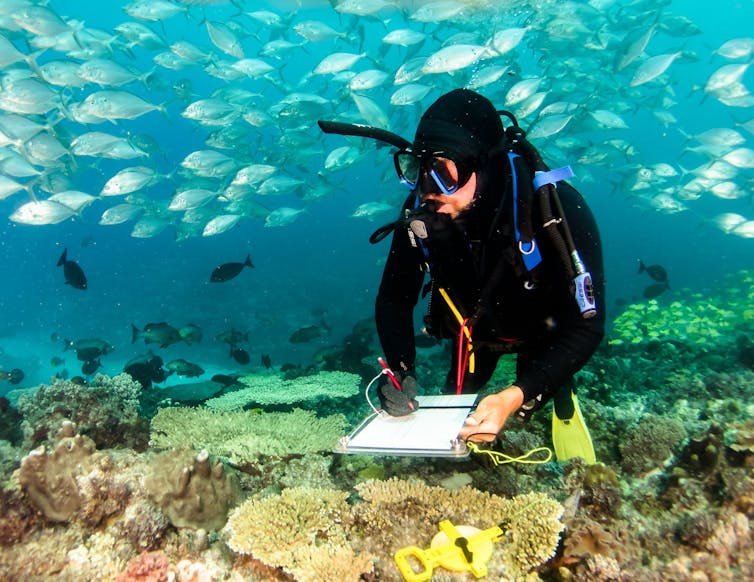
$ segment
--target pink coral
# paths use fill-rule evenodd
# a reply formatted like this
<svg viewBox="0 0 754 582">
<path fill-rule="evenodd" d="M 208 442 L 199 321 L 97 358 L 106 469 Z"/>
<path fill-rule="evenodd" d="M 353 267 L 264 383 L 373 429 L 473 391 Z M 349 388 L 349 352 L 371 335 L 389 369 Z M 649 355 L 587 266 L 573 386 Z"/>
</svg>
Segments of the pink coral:
<svg viewBox="0 0 754 582">
<path fill-rule="evenodd" d="M 130 560 L 125 570 L 116 577 L 116 582 L 166 582 L 170 579 L 169 575 L 170 565 L 169 559 L 161 552 L 146 552 Z"/>
</svg>

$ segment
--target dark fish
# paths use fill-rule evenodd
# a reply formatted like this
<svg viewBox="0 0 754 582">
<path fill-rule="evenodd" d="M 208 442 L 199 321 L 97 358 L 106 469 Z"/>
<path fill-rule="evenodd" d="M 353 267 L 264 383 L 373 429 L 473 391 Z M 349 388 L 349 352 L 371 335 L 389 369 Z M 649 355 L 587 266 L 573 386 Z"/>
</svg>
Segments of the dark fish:
<svg viewBox="0 0 754 582">
<path fill-rule="evenodd" d="M 329 331 L 327 327 L 323 325 L 311 325 L 300 328 L 293 332 L 289 339 L 290 343 L 307 343 L 315 339 L 324 335 Z"/>
<path fill-rule="evenodd" d="M 63 266 L 64 277 L 66 283 L 77 289 L 83 290 L 87 290 L 87 282 L 86 277 L 81 267 L 74 261 L 67 260 L 67 247 L 63 252 L 57 263 L 57 266 Z"/>
<path fill-rule="evenodd" d="M 53 367 L 57 367 L 60 366 L 65 363 L 65 359 L 55 356 L 51 358 L 50 363 Z"/>
<path fill-rule="evenodd" d="M 270 369 L 272 365 L 271 358 L 269 354 L 262 354 L 261 359 L 261 364 L 264 368 L 269 369 Z"/>
<path fill-rule="evenodd" d="M 202 330 L 197 325 L 193 324 L 189 324 L 185 326 L 180 328 L 179 331 L 181 338 L 185 343 L 189 345 L 200 342 L 202 338 Z"/>
<path fill-rule="evenodd" d="M 152 383 L 161 383 L 168 377 L 169 373 L 162 367 L 163 361 L 161 357 L 153 354 L 151 351 L 149 353 L 135 357 L 127 362 L 124 368 L 124 372 L 128 373 L 132 378 L 140 383 L 144 389 L 148 389 L 152 387 Z"/>
<path fill-rule="evenodd" d="M 0 380 L 7 380 L 11 384 L 15 385 L 20 383 L 24 379 L 25 375 L 23 371 L 18 368 L 14 368 L 8 372 L 0 371 Z"/>
<path fill-rule="evenodd" d="M 220 333 L 216 337 L 217 340 L 224 343 L 227 343 L 233 346 L 241 342 L 248 341 L 248 332 L 241 332 L 232 328 L 231 329 Z"/>
<path fill-rule="evenodd" d="M 101 365 L 99 358 L 94 360 L 88 360 L 83 363 L 81 368 L 82 374 L 90 375 L 97 371 Z"/>
<path fill-rule="evenodd" d="M 643 294 L 644 298 L 648 299 L 652 299 L 657 297 L 670 288 L 667 282 L 662 283 L 657 283 L 649 286 L 644 290 Z"/>
<path fill-rule="evenodd" d="M 242 365 L 247 365 L 250 361 L 250 357 L 248 353 L 245 349 L 236 347 L 232 347 L 230 352 L 230 356 L 237 362 Z"/>
<path fill-rule="evenodd" d="M 211 379 L 214 382 L 221 384 L 225 387 L 231 386 L 232 385 L 237 384 L 238 376 L 236 375 L 215 374 Z"/>
<path fill-rule="evenodd" d="M 114 350 L 114 346 L 107 341 L 96 338 L 89 338 L 75 341 L 64 339 L 64 351 L 73 350 L 75 351 L 79 360 L 83 362 L 93 361 L 99 359 L 102 355 L 106 355 L 110 353 Z"/>
<path fill-rule="evenodd" d="M 638 274 L 645 272 L 654 280 L 665 284 L 668 280 L 668 275 L 666 269 L 662 266 L 658 264 L 646 266 L 640 258 L 639 261 L 639 267 Z"/>
<path fill-rule="evenodd" d="M 157 343 L 163 348 L 182 340 L 179 330 L 165 322 L 149 323 L 144 326 L 143 330 L 139 330 L 136 326 L 132 324 L 132 343 L 135 343 L 138 339 L 143 338 L 146 344 L 153 343 Z"/>
<path fill-rule="evenodd" d="M 189 362 L 184 359 L 180 358 L 166 363 L 166 368 L 172 372 L 176 373 L 178 375 L 188 377 L 196 377 L 204 374 L 204 370 L 199 365 Z"/>
<path fill-rule="evenodd" d="M 244 267 L 255 268 L 250 258 L 250 255 L 247 255 L 246 259 L 243 263 L 235 262 L 231 262 L 223 264 L 215 268 L 211 274 L 210 278 L 210 282 L 225 282 L 234 278 L 240 274 Z"/>
</svg>

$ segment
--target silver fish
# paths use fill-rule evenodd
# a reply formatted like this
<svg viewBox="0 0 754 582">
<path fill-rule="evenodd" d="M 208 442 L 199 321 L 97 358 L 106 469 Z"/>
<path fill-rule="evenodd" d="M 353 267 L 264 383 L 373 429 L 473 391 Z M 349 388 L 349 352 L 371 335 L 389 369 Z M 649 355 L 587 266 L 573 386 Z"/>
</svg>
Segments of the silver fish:
<svg viewBox="0 0 754 582">
<path fill-rule="evenodd" d="M 10 220 L 17 223 L 37 226 L 55 224 L 62 222 L 73 216 L 76 212 L 67 206 L 58 202 L 46 200 L 35 201 L 27 202 L 12 213 L 9 217 Z"/>
</svg>

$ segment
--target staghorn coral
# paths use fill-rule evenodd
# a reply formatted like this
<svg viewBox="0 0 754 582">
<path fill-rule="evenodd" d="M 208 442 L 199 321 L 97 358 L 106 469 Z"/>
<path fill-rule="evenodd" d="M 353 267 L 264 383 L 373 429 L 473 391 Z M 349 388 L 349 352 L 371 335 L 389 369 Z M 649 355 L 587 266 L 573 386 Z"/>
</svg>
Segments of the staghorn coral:
<svg viewBox="0 0 754 582">
<path fill-rule="evenodd" d="M 363 543 L 380 550 L 380 569 L 391 571 L 396 567 L 387 560 L 399 548 L 408 545 L 426 547 L 437 532 L 438 522 L 446 518 L 456 525 L 464 524 L 485 529 L 500 523 L 506 533 L 489 566 L 490 574 L 506 580 L 522 577 L 549 560 L 555 553 L 563 526 L 560 520 L 564 507 L 543 493 L 530 493 L 506 499 L 468 487 L 453 491 L 426 485 L 419 481 L 393 478 L 386 481 L 368 481 L 355 486 L 363 500 L 353 508 L 357 530 L 364 536 Z"/>
<path fill-rule="evenodd" d="M 350 509 L 347 501 L 348 493 L 337 490 L 297 487 L 284 490 L 280 495 L 265 497 L 253 497 L 235 509 L 229 518 L 225 531 L 228 537 L 228 545 L 236 552 L 253 556 L 268 565 L 281 567 L 301 582 L 356 581 L 364 574 L 372 571 L 371 555 L 357 553 L 350 547 L 347 536 L 350 525 Z"/>
<path fill-rule="evenodd" d="M 290 404 L 322 398 L 338 399 L 349 398 L 358 394 L 361 378 L 356 374 L 337 371 L 321 371 L 316 374 L 287 379 L 266 374 L 249 374 L 240 376 L 238 381 L 247 387 L 206 401 L 206 407 L 217 410 L 238 410 L 252 404 L 262 405 L 283 404 Z"/>
<path fill-rule="evenodd" d="M 234 474 L 227 473 L 220 462 L 211 463 L 208 451 L 203 450 L 197 454 L 185 449 L 165 452 L 154 457 L 150 463 L 150 471 L 143 482 L 151 498 L 162 510 L 174 526 L 217 530 L 225 525 L 229 509 L 237 502 L 240 492 L 238 481 Z"/>
<path fill-rule="evenodd" d="M 67 380 L 54 379 L 49 385 L 41 385 L 33 392 L 19 397 L 18 408 L 24 419 L 22 425 L 25 435 L 26 450 L 49 440 L 64 419 L 76 423 L 80 433 L 92 439 L 97 447 L 127 446 L 142 450 L 146 439 L 146 424 L 138 416 L 141 385 L 125 373 L 111 378 L 98 373 L 90 385 L 83 385 Z"/>
<path fill-rule="evenodd" d="M 198 408 L 161 408 L 152 420 L 150 445 L 160 448 L 170 448 L 188 446 L 196 450 L 207 449 L 211 454 L 227 458 L 234 465 L 253 463 L 261 456 L 273 456 L 298 455 L 332 450 L 345 431 L 346 421 L 342 414 L 319 418 L 312 412 L 299 409 L 286 413 L 272 413 L 245 411 L 221 412 Z"/>
</svg>

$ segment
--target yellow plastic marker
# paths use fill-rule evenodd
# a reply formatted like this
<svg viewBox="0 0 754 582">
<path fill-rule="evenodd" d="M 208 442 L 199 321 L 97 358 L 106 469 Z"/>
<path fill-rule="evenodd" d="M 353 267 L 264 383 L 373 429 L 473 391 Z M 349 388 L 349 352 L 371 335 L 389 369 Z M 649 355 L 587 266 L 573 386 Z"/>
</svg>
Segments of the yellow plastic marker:
<svg viewBox="0 0 754 582">
<path fill-rule="evenodd" d="M 471 571 L 477 579 L 487 574 L 486 563 L 492 555 L 493 542 L 500 540 L 505 533 L 503 527 L 497 526 L 484 530 L 466 525 L 455 526 L 448 520 L 444 520 L 439 523 L 440 532 L 433 538 L 430 548 L 425 550 L 414 546 L 406 546 L 395 553 L 395 561 L 406 582 L 422 582 L 430 579 L 434 568 L 439 566 L 453 571 Z M 422 570 L 416 572 L 408 561 L 411 556 L 421 565 Z"/>
</svg>

